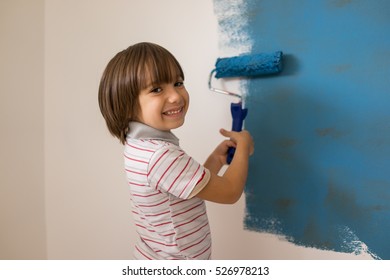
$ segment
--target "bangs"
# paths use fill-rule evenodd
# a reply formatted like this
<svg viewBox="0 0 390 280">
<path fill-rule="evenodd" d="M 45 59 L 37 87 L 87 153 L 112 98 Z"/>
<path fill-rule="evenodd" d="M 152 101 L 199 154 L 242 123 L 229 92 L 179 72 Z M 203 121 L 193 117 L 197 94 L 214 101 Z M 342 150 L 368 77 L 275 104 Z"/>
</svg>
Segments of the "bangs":
<svg viewBox="0 0 390 280">
<path fill-rule="evenodd" d="M 155 48 L 148 48 L 145 52 L 144 60 L 139 64 L 138 75 L 138 84 L 140 89 L 144 89 L 150 86 L 155 86 L 160 84 L 176 82 L 179 78 L 184 80 L 184 74 L 182 69 L 180 65 L 174 56 L 169 52 L 165 49 L 159 46 Z"/>
</svg>

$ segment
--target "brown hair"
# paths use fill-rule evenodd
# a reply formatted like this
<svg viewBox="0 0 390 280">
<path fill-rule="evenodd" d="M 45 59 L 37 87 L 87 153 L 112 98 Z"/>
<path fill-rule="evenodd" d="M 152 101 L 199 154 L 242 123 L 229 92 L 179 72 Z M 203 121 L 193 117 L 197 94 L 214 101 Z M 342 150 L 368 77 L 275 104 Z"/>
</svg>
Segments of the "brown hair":
<svg viewBox="0 0 390 280">
<path fill-rule="evenodd" d="M 98 98 L 100 110 L 106 122 L 108 129 L 112 135 L 118 138 L 122 144 L 125 144 L 129 122 L 136 119 L 139 108 L 138 96 L 141 90 L 145 89 L 150 82 L 154 85 L 173 82 L 180 76 L 184 81 L 184 74 L 180 65 L 174 56 L 166 49 L 156 44 L 143 42 L 131 46 L 115 55 L 109 62 L 104 71 L 99 86 Z"/>
</svg>

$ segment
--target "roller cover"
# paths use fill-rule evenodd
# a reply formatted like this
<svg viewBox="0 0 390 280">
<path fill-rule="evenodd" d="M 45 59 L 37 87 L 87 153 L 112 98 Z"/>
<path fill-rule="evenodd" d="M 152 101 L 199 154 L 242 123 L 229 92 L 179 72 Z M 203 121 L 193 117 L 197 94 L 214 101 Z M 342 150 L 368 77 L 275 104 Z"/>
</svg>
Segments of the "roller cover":
<svg viewBox="0 0 390 280">
<path fill-rule="evenodd" d="M 239 77 L 242 76 L 246 77 L 268 75 L 280 73 L 282 69 L 282 51 L 275 51 L 277 52 L 266 53 L 252 54 L 248 54 L 231 57 L 223 58 L 218 58 L 215 65 L 215 77 L 218 78 Z"/>
</svg>

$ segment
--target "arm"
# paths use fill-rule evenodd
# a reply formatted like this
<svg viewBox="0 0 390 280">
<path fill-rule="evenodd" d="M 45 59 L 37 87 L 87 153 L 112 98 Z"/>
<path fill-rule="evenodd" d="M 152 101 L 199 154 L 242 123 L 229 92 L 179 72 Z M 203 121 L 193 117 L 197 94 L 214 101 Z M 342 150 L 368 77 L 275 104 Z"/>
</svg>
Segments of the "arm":
<svg viewBox="0 0 390 280">
<path fill-rule="evenodd" d="M 196 196 L 202 199 L 219 203 L 230 204 L 237 202 L 241 195 L 245 186 L 248 170 L 248 163 L 249 157 L 253 152 L 253 141 L 248 131 L 244 131 L 238 132 L 228 131 L 221 129 L 221 134 L 232 139 L 230 140 L 225 140 L 217 147 L 205 162 L 204 166 L 209 169 L 211 176 L 208 183 Z M 229 147 L 235 147 L 236 149 L 235 155 L 231 163 L 223 175 L 219 177 L 218 173 L 221 168 L 226 162 L 227 151 Z"/>
</svg>

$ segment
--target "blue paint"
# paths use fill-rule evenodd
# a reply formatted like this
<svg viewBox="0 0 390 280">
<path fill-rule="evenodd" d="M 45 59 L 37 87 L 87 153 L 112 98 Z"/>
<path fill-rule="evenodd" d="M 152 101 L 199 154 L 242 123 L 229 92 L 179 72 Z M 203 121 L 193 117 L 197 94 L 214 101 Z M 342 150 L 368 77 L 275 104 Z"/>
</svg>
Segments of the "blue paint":
<svg viewBox="0 0 390 280">
<path fill-rule="evenodd" d="M 247 213 L 245 221 L 246 229 L 263 232 L 269 232 L 282 235 L 295 244 L 329 250 L 358 254 L 363 251 L 367 251 L 377 258 L 390 259 L 390 171 L 390 37 L 387 32 L 390 28 L 390 0 L 365 1 L 320 0 L 314 1 L 277 1 L 273 0 L 253 1 L 247 0 L 246 4 L 251 12 L 247 33 L 251 35 L 253 53 L 271 51 L 279 48 L 285 53 L 284 70 L 279 76 L 249 80 L 247 103 L 249 111 L 246 121 L 246 128 L 253 134 L 257 149 L 251 160 L 246 192 Z"/>
<path fill-rule="evenodd" d="M 267 75 L 275 74 L 279 73 L 282 69 L 282 51 L 275 51 L 277 52 L 266 53 L 252 54 L 248 54 L 231 57 L 218 58 L 215 65 L 215 78 L 239 77 L 246 76 L 244 77 Z"/>
</svg>

